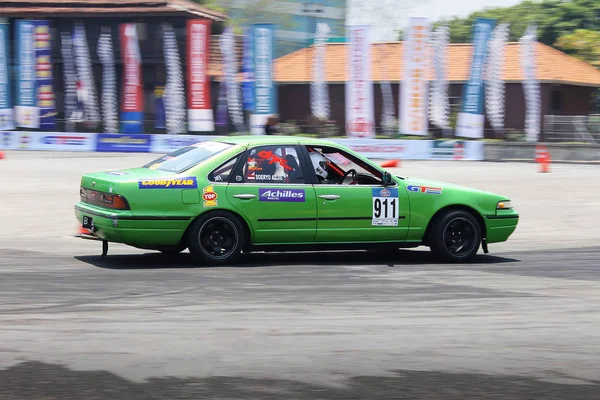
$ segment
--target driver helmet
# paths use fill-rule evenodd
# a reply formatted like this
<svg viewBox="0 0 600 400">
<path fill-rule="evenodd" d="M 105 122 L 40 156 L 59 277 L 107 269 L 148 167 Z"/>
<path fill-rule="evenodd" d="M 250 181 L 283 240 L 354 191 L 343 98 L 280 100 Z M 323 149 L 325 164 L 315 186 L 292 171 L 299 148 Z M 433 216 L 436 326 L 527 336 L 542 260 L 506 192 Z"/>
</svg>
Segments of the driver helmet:
<svg viewBox="0 0 600 400">
<path fill-rule="evenodd" d="M 313 167 L 318 178 L 322 181 L 326 179 L 328 174 L 327 171 L 327 159 L 323 155 L 315 151 L 310 152 L 310 157 Z"/>
</svg>

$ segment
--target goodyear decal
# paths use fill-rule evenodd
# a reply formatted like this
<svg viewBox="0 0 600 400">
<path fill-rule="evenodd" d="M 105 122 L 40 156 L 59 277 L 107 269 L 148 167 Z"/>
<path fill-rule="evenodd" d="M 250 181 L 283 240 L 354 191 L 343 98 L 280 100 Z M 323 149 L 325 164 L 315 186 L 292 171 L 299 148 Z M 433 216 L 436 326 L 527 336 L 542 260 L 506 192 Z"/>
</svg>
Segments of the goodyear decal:
<svg viewBox="0 0 600 400">
<path fill-rule="evenodd" d="M 138 180 L 138 187 L 141 189 L 178 189 L 193 188 L 197 188 L 197 181 L 196 177 L 182 177 L 184 178 L 170 179 L 142 179 Z"/>
</svg>

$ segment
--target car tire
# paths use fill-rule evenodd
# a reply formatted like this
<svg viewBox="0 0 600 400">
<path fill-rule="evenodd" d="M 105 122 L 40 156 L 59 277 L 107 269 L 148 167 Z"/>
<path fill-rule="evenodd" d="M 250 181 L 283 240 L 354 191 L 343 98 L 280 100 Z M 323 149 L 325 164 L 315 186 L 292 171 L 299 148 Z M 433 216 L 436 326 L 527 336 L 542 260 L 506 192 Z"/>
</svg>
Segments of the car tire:
<svg viewBox="0 0 600 400">
<path fill-rule="evenodd" d="M 245 231 L 242 224 L 238 218 L 231 213 L 224 211 L 212 211 L 203 215 L 195 221 L 193 223 L 187 237 L 189 251 L 200 263 L 208 265 L 223 265 L 231 263 L 240 253 L 244 246 L 246 240 Z"/>
<path fill-rule="evenodd" d="M 461 263 L 473 261 L 479 249 L 481 243 L 482 237 L 481 227 L 478 221 L 472 213 L 462 210 L 448 210 L 437 217 L 431 227 L 429 242 L 431 250 L 435 257 L 443 261 L 448 262 Z"/>
</svg>

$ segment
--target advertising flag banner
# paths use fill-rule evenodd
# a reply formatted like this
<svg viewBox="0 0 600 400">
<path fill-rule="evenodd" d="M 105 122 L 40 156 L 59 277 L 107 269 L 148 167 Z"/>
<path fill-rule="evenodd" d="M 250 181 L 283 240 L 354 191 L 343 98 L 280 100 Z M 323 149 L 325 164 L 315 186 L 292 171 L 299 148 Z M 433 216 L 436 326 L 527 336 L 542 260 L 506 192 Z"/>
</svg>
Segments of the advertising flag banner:
<svg viewBox="0 0 600 400">
<path fill-rule="evenodd" d="M 354 138 L 373 138 L 375 135 L 373 87 L 371 76 L 371 53 L 369 37 L 369 26 L 361 25 L 350 25 L 346 27 L 347 36 L 349 43 L 347 47 L 347 78 L 345 87 L 346 103 L 346 131 L 348 136 Z"/>
<path fill-rule="evenodd" d="M 144 105 L 143 90 L 141 74 L 141 57 L 138 40 L 136 25 L 135 23 L 126 23 L 119 26 L 120 32 L 121 50 L 123 61 L 123 78 L 124 85 L 122 94 L 121 113 L 121 132 L 126 133 L 142 133 L 143 129 L 143 113 Z"/>
<path fill-rule="evenodd" d="M 449 83 L 447 75 L 448 61 L 448 47 L 450 36 L 450 31 L 448 25 L 442 25 L 435 29 L 432 36 L 432 59 L 434 75 L 430 92 L 430 96 L 429 117 L 432 124 L 444 130 L 444 136 L 448 136 L 450 129 L 449 119 L 450 109 L 449 98 L 448 94 L 449 88 Z"/>
<path fill-rule="evenodd" d="M 214 131 L 214 120 L 211 102 L 210 83 L 207 75 L 211 28 L 211 21 L 207 19 L 192 19 L 187 21 L 188 80 L 189 84 L 188 111 L 188 126 L 190 131 Z"/>
<path fill-rule="evenodd" d="M 231 27 L 227 27 L 221 36 L 220 44 L 226 85 L 227 101 L 228 108 L 231 119 L 238 132 L 244 131 L 244 122 L 242 112 L 242 103 L 240 89 L 239 91 L 237 61 L 235 57 L 235 39 L 233 31 Z"/>
<path fill-rule="evenodd" d="M 53 91 L 53 72 L 51 54 L 51 37 L 49 21 L 44 20 L 34 21 L 35 29 L 34 39 L 35 45 L 36 75 L 36 97 L 40 115 L 40 128 L 44 130 L 55 130 L 55 122 L 56 114 L 55 97 Z"/>
<path fill-rule="evenodd" d="M 540 128 L 541 102 L 541 94 L 539 82 L 536 76 L 537 63 L 536 62 L 536 42 L 537 44 L 536 26 L 532 25 L 527 28 L 524 34 L 520 39 L 520 50 L 521 66 L 524 78 L 523 83 L 524 91 L 526 102 L 526 115 L 525 128 L 526 140 L 529 142 L 536 142 L 539 140 Z"/>
<path fill-rule="evenodd" d="M 275 52 L 275 25 L 271 24 L 255 24 L 253 28 L 254 54 L 255 78 L 255 106 L 254 112 L 250 117 L 251 130 L 253 134 L 264 134 L 264 128 L 269 117 L 277 113 L 277 98 L 276 87 L 273 78 L 273 67 L 272 63 Z"/>
<path fill-rule="evenodd" d="M 177 40 L 174 29 L 170 23 L 163 23 L 163 42 L 166 72 L 166 82 L 165 91 L 163 96 L 165 108 L 166 122 L 166 126 L 168 134 L 181 134 L 186 132 L 186 106 L 182 67 Z"/>
<path fill-rule="evenodd" d="M 155 114 L 155 128 L 160 129 L 166 129 L 166 115 L 164 101 L 164 86 L 156 85 L 154 92 Z"/>
<path fill-rule="evenodd" d="M 8 61 L 10 52 L 9 49 L 9 42 L 8 38 L 9 34 L 9 24 L 6 19 L 1 19 L 0 22 L 0 130 L 11 130 L 15 128 L 13 116 L 12 100 L 11 95 L 11 84 Z"/>
<path fill-rule="evenodd" d="M 504 73 L 504 59 L 506 43 L 509 37 L 509 24 L 504 23 L 497 26 L 493 31 L 489 41 L 488 50 L 488 60 L 486 70 L 486 78 L 485 103 L 488 118 L 493 129 L 497 132 L 503 131 L 504 125 L 505 102 Z"/>
<path fill-rule="evenodd" d="M 66 129 L 69 133 L 74 130 L 74 117 L 76 112 L 77 106 L 76 81 L 77 81 L 75 65 L 73 54 L 73 44 L 72 37 L 70 32 L 61 32 L 61 53 L 63 61 L 64 96 L 64 114 L 66 122 Z"/>
<path fill-rule="evenodd" d="M 84 121 L 88 127 L 95 127 L 100 121 L 100 114 L 94 76 L 92 68 L 91 58 L 87 41 L 87 37 L 84 24 L 80 22 L 74 23 L 73 38 L 73 47 L 76 72 L 76 91 L 77 103 L 76 112 L 74 116 L 75 121 Z"/>
<path fill-rule="evenodd" d="M 313 69 L 312 67 L 313 76 L 310 95 L 311 99 L 311 107 L 312 115 L 320 119 L 329 119 L 329 105 L 328 86 L 325 74 L 325 60 L 326 42 L 330 33 L 330 28 L 328 24 L 324 23 L 318 23 L 315 35 L 315 42 L 313 54 Z"/>
<path fill-rule="evenodd" d="M 112 35 L 111 28 L 107 26 L 102 28 L 102 32 L 98 41 L 97 49 L 97 53 L 103 66 L 102 71 L 102 90 L 101 101 L 104 120 L 105 133 L 116 133 L 118 130 L 118 109 L 117 86 L 117 81 L 112 39 Z"/>
<path fill-rule="evenodd" d="M 15 109 L 16 119 L 16 125 L 20 127 L 37 129 L 40 127 L 39 120 L 40 111 L 37 105 L 36 93 L 37 91 L 36 78 L 35 41 L 34 43 L 35 26 L 33 21 L 25 20 L 15 20 L 16 31 L 17 57 L 17 66 L 16 105 Z"/>
<path fill-rule="evenodd" d="M 495 25 L 495 20 L 491 19 L 477 18 L 474 25 L 473 49 L 471 70 L 469 78 L 463 89 L 462 98 L 461 109 L 458 115 L 456 130 L 456 136 L 472 138 L 483 138 L 485 117 L 484 112 L 484 84 L 483 75 L 488 51 L 488 42 Z"/>
<path fill-rule="evenodd" d="M 255 104 L 254 103 L 254 89 L 255 91 L 254 82 L 254 48 L 253 31 L 251 28 L 247 28 L 244 33 L 244 43 L 242 65 L 241 69 L 242 77 L 242 87 L 243 109 L 247 111 L 254 111 Z"/>
<path fill-rule="evenodd" d="M 428 133 L 428 114 L 427 110 L 428 100 L 427 96 L 428 86 L 426 73 L 428 50 L 428 45 L 430 30 L 428 20 L 424 18 L 411 18 L 409 28 L 405 42 L 403 55 L 404 59 L 404 74 L 401 89 L 401 96 L 399 113 L 401 121 L 400 132 L 406 135 L 415 135 L 426 136 Z"/>
</svg>

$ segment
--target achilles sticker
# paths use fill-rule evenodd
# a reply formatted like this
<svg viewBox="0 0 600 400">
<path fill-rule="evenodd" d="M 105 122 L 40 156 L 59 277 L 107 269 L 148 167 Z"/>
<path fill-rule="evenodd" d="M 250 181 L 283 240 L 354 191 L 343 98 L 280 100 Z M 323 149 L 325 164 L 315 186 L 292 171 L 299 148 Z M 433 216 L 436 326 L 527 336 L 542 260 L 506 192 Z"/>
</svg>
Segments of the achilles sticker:
<svg viewBox="0 0 600 400">
<path fill-rule="evenodd" d="M 305 191 L 302 189 L 259 189 L 259 197 L 260 201 L 277 202 L 305 202 Z"/>
<path fill-rule="evenodd" d="M 197 182 L 196 177 L 185 177 L 177 179 L 142 179 L 138 180 L 138 187 L 141 189 L 174 189 L 193 188 L 197 188 Z"/>
<path fill-rule="evenodd" d="M 218 196 L 216 192 L 215 193 L 214 188 L 211 184 L 203 189 L 203 193 L 202 196 L 204 201 L 203 204 L 204 207 L 213 207 L 218 205 L 218 201 L 217 200 Z"/>
<path fill-rule="evenodd" d="M 384 189 L 372 188 L 372 195 L 373 206 L 372 213 L 372 226 L 398 226 L 399 208 L 398 188 L 391 189 L 383 188 Z"/>
<path fill-rule="evenodd" d="M 442 188 L 437 188 L 422 186 L 409 185 L 408 187 L 407 185 L 407 190 L 413 192 L 417 192 L 429 194 L 441 195 L 442 193 Z"/>
</svg>

